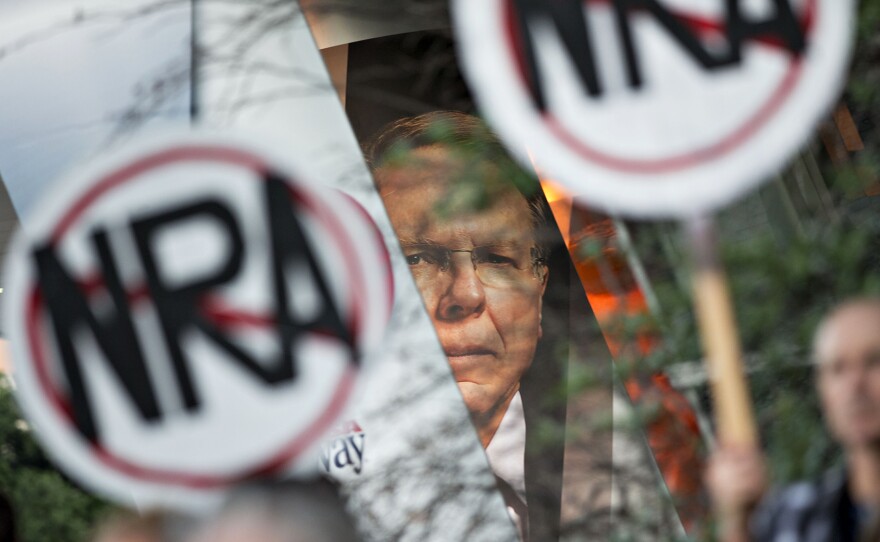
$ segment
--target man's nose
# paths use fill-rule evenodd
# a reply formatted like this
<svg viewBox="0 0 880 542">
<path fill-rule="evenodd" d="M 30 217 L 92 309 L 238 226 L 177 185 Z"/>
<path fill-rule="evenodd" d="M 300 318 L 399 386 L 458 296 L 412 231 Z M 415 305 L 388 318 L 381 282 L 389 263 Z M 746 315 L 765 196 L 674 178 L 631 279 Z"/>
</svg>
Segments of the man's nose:
<svg viewBox="0 0 880 542">
<path fill-rule="evenodd" d="M 849 364 L 841 373 L 837 379 L 836 393 L 840 396 L 845 397 L 851 400 L 864 395 L 867 389 L 866 384 L 868 380 L 867 374 L 861 366 L 857 364 Z"/>
<path fill-rule="evenodd" d="M 460 257 L 450 266 L 451 282 L 442 295 L 437 309 L 439 319 L 446 321 L 452 321 L 464 319 L 472 315 L 478 315 L 484 311 L 486 302 L 484 286 L 479 279 L 469 254 L 465 253 L 453 254 Z"/>
<path fill-rule="evenodd" d="M 854 393 L 861 392 L 867 389 L 867 384 L 869 381 L 870 372 L 868 367 L 865 363 L 861 363 L 855 366 L 854 370 L 850 371 L 850 379 L 848 383 L 850 392 Z"/>
</svg>

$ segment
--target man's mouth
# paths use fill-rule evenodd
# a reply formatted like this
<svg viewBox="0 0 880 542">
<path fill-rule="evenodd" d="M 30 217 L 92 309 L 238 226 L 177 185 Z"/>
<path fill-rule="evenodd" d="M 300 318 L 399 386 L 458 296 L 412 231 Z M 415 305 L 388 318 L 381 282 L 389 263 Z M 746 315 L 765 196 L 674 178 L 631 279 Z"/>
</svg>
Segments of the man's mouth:
<svg viewBox="0 0 880 542">
<path fill-rule="evenodd" d="M 877 414 L 878 410 L 874 405 L 864 404 L 860 405 L 855 405 L 850 407 L 849 411 L 849 415 L 859 417 L 865 416 L 869 416 L 873 417 Z"/>
<path fill-rule="evenodd" d="M 483 347 L 455 347 L 444 350 L 448 358 L 459 357 L 482 356 L 495 356 L 496 354 L 493 350 Z"/>
</svg>

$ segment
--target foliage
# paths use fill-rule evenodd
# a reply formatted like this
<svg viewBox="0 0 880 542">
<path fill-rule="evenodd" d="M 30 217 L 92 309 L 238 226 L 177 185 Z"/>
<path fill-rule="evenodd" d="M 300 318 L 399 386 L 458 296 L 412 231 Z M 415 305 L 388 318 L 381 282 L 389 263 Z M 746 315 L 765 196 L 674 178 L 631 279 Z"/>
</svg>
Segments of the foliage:
<svg viewBox="0 0 880 542">
<path fill-rule="evenodd" d="M 78 542 L 86 540 L 97 518 L 108 511 L 108 505 L 81 490 L 53 468 L 35 441 L 28 425 L 24 422 L 14 401 L 9 381 L 0 375 L 0 461 L 0 491 L 6 495 L 15 510 L 18 535 L 23 542 Z"/>
</svg>

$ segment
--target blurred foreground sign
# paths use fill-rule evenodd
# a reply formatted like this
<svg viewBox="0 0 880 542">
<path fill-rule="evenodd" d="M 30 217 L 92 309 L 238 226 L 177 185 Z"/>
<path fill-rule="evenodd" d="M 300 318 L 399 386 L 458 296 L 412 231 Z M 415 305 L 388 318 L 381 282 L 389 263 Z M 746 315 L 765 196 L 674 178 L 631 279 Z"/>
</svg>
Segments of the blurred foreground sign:
<svg viewBox="0 0 880 542">
<path fill-rule="evenodd" d="M 724 204 L 774 173 L 800 146 L 840 90 L 849 46 L 853 7 L 851 0 L 557 0 L 456 0 L 455 15 L 466 72 L 481 108 L 513 152 L 528 162 L 527 149 L 539 167 L 596 206 L 610 212 L 638 216 L 681 216 L 705 212 Z"/>
<path fill-rule="evenodd" d="M 389 259 L 378 230 L 360 206 L 344 194 L 303 182 L 316 177 L 249 145 L 214 136 L 183 134 L 120 151 L 59 183 L 37 207 L 9 257 L 6 315 L 13 341 L 17 391 L 27 415 L 54 459 L 84 484 L 127 503 L 133 494 L 140 503 L 193 507 L 205 504 L 229 485 L 257 476 L 317 470 L 319 441 L 342 414 L 359 373 L 362 353 L 378 345 L 391 310 L 392 288 Z"/>
</svg>

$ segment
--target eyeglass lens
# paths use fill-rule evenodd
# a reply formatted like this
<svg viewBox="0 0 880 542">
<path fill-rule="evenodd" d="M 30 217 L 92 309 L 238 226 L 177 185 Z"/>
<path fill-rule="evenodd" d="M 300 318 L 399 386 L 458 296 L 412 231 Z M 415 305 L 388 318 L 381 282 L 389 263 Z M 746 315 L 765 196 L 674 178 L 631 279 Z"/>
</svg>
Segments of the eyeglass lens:
<svg viewBox="0 0 880 542">
<path fill-rule="evenodd" d="M 451 249 L 438 245 L 423 244 L 404 247 L 406 259 L 417 282 L 424 286 L 441 279 L 441 274 L 450 272 L 452 265 L 464 266 L 464 258 L 468 256 L 479 280 L 483 285 L 493 287 L 509 287 L 521 284 L 524 280 L 535 279 L 535 275 L 532 271 L 532 253 L 528 248 L 514 247 L 475 247 L 471 249 Z"/>
</svg>

